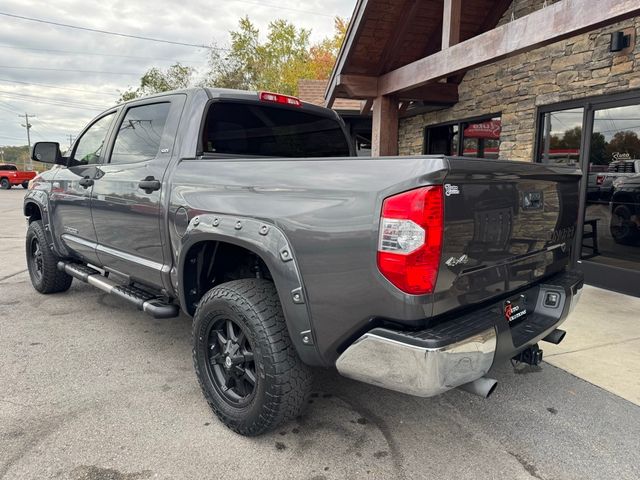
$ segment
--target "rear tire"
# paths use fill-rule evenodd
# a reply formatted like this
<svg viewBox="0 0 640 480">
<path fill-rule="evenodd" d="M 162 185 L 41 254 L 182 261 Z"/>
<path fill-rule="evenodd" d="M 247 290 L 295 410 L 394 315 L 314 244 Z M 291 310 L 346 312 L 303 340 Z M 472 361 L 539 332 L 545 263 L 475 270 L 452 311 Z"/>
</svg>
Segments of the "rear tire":
<svg viewBox="0 0 640 480">
<path fill-rule="evenodd" d="M 242 435 L 255 436 L 276 428 L 286 421 L 299 415 L 305 405 L 312 386 L 312 374 L 299 358 L 291 341 L 275 287 L 271 282 L 260 279 L 244 279 L 221 284 L 204 295 L 195 313 L 193 325 L 193 362 L 199 382 L 207 402 L 218 417 L 228 428 Z"/>
<path fill-rule="evenodd" d="M 3 178 L 1 179 L 0 180 L 0 189 L 2 189 L 7 190 L 11 188 L 11 184 L 9 180 L 7 178 Z"/>
<path fill-rule="evenodd" d="M 610 232 L 615 242 L 625 245 L 632 245 L 636 243 L 640 237 L 640 232 L 637 225 L 632 221 L 633 214 L 627 205 L 618 205 L 613 209 L 610 227 Z"/>
<path fill-rule="evenodd" d="M 60 259 L 50 248 L 47 241 L 43 225 L 41 220 L 30 222 L 26 237 L 26 258 L 29 273 L 33 287 L 39 292 L 45 294 L 63 292 L 70 288 L 73 278 L 64 272 L 58 271 L 57 264 Z"/>
</svg>

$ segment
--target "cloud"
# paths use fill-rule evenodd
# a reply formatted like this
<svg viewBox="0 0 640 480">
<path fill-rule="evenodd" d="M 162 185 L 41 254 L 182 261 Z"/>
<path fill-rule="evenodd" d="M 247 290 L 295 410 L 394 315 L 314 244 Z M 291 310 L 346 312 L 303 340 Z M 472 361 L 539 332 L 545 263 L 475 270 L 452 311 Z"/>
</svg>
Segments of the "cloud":
<svg viewBox="0 0 640 480">
<path fill-rule="evenodd" d="M 32 121 L 32 141 L 51 140 L 66 144 L 68 134 L 75 135 L 98 113 L 114 104 L 120 92 L 131 86 L 136 86 L 141 75 L 151 67 L 166 67 L 178 61 L 204 72 L 208 50 L 100 34 L 1 16 L 0 41 L 0 145 L 26 144 L 26 132 L 18 115 L 26 112 L 37 115 Z M 311 29 L 313 41 L 333 33 L 333 15 L 347 17 L 351 15 L 355 1 L 313 0 L 303 3 L 291 0 L 226 0 L 215 2 L 204 0 L 188 0 L 179 4 L 168 0 L 157 0 L 153 3 L 140 0 L 101 2 L 89 2 L 78 0 L 58 0 L 54 2 L 19 0 L 4 0 L 0 8 L 2 12 L 92 28 L 208 46 L 212 41 L 224 46 L 228 41 L 228 31 L 236 27 L 239 19 L 247 14 L 263 33 L 270 22 L 278 18 L 287 19 L 299 27 Z"/>
</svg>

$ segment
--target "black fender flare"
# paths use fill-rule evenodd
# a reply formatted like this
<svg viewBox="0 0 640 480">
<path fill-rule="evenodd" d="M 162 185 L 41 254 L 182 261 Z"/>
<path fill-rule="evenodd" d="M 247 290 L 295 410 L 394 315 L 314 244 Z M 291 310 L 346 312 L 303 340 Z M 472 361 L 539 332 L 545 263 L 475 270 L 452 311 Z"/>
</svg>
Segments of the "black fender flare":
<svg viewBox="0 0 640 480">
<path fill-rule="evenodd" d="M 49 198 L 46 192 L 42 190 L 29 190 L 25 196 L 23 204 L 23 213 L 26 217 L 30 217 L 30 208 L 36 208 L 39 210 L 45 233 L 46 238 L 49 246 L 54 252 L 60 256 L 66 256 L 64 255 L 60 255 L 60 246 L 56 245 L 51 223 L 50 218 L 50 213 Z"/>
<path fill-rule="evenodd" d="M 289 333 L 293 343 L 300 357 L 307 365 L 324 366 L 316 346 L 316 339 L 308 306 L 308 299 L 295 257 L 295 252 L 283 231 L 273 224 L 250 218 L 229 215 L 213 214 L 203 214 L 192 218 L 182 240 L 178 257 L 177 271 L 172 272 L 172 282 L 177 291 L 182 309 L 187 313 L 186 294 L 182 283 L 187 255 L 193 245 L 206 241 L 218 241 L 242 247 L 258 256 L 267 265 L 275 284 L 283 310 Z"/>
</svg>

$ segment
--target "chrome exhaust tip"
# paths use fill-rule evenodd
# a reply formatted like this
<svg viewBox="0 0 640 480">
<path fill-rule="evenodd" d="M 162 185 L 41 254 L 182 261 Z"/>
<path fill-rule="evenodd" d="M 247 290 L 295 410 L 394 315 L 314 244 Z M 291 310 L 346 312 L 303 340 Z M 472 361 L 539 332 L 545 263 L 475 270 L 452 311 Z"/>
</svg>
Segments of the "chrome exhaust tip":
<svg viewBox="0 0 640 480">
<path fill-rule="evenodd" d="M 485 377 L 481 377 L 481 378 L 458 387 L 457 388 L 484 398 L 488 398 L 494 391 L 498 384 L 497 380 Z"/>
</svg>

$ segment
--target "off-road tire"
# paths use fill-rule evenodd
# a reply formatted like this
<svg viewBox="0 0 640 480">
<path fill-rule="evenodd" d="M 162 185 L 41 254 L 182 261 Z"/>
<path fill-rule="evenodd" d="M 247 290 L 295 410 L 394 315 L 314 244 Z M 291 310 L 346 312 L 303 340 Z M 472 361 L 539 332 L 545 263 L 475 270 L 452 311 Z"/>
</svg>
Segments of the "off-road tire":
<svg viewBox="0 0 640 480">
<path fill-rule="evenodd" d="M 12 186 L 10 182 L 7 178 L 3 178 L 1 179 L 0 180 L 0 189 L 8 190 L 11 189 L 11 185 Z"/>
<path fill-rule="evenodd" d="M 300 415 L 307 401 L 312 385 L 311 371 L 299 358 L 290 338 L 276 289 L 272 282 L 261 279 L 242 279 L 218 285 L 203 296 L 196 311 L 193 322 L 193 361 L 199 383 L 207 401 L 218 418 L 230 429 L 244 436 L 256 436 L 273 429 L 290 419 Z M 230 404 L 216 388 L 211 370 L 208 366 L 207 352 L 210 348 L 209 335 L 212 325 L 224 317 L 229 318 L 241 327 L 252 347 L 256 381 L 252 396 L 247 405 L 238 407 Z"/>
<path fill-rule="evenodd" d="M 613 208 L 610 229 L 611 235 L 615 242 L 624 245 L 633 245 L 637 243 L 640 238 L 640 230 L 632 220 L 633 213 L 627 205 L 618 205 Z"/>
<path fill-rule="evenodd" d="M 45 294 L 63 292 L 70 288 L 73 278 L 64 272 L 58 270 L 57 264 L 60 259 L 50 248 L 47 241 L 43 225 L 41 220 L 37 220 L 30 223 L 26 237 L 26 257 L 29 274 L 33 287 L 39 292 Z M 41 270 L 39 271 L 32 253 L 35 241 L 40 246 L 41 261 Z"/>
</svg>

